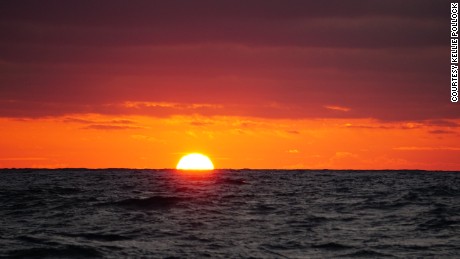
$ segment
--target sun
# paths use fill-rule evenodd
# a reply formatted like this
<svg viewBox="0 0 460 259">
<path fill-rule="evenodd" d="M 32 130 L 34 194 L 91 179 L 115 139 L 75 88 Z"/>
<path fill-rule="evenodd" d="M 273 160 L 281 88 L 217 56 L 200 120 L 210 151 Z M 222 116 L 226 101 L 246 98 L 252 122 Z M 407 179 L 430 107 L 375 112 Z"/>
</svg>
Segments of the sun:
<svg viewBox="0 0 460 259">
<path fill-rule="evenodd" d="M 176 169 L 181 170 L 213 170 L 214 166 L 211 160 L 206 156 L 202 154 L 197 153 L 193 153 L 184 156 L 181 158 L 176 167 Z"/>
</svg>

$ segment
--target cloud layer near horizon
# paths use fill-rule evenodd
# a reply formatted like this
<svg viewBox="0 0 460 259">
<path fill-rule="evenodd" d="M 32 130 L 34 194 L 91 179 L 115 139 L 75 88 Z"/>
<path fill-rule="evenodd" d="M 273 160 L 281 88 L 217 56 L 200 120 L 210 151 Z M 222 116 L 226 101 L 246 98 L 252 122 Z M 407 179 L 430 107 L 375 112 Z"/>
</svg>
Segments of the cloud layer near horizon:
<svg viewBox="0 0 460 259">
<path fill-rule="evenodd" d="M 449 13 L 449 1 L 329 1 L 321 3 L 305 1 L 146 1 L 11 1 L 0 3 L 0 117 L 41 117 L 83 113 L 94 113 L 118 115 L 145 115 L 158 117 L 193 114 L 233 116 L 249 116 L 265 118 L 372 118 L 383 121 L 411 121 L 460 118 L 459 108 L 450 102 L 448 65 Z M 175 105 L 154 105 L 159 103 Z"/>
</svg>

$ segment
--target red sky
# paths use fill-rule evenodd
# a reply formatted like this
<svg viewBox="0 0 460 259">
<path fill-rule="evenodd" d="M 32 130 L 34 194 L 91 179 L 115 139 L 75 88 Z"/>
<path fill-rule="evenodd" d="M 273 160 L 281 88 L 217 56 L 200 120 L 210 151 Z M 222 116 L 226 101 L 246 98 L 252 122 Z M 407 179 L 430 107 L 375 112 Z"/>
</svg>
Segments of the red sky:
<svg viewBox="0 0 460 259">
<path fill-rule="evenodd" d="M 181 155 L 196 151 L 208 154 L 219 168 L 284 168 L 393 169 L 410 168 L 460 171 L 460 106 L 450 102 L 449 59 L 450 1 L 253 1 L 18 1 L 0 2 L 0 167 L 142 167 L 155 168 L 174 167 Z"/>
</svg>

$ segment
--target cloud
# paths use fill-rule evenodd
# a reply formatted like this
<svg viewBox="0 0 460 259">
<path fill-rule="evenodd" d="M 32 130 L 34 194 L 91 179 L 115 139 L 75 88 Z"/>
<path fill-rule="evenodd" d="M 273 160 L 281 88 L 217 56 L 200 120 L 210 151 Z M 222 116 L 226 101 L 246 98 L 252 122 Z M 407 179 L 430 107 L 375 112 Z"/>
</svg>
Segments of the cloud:
<svg viewBox="0 0 460 259">
<path fill-rule="evenodd" d="M 91 124 L 95 123 L 95 121 L 86 119 L 75 118 L 71 117 L 67 117 L 62 120 L 64 123 L 72 123 L 87 124 Z"/>
<path fill-rule="evenodd" d="M 136 124 L 136 122 L 131 120 L 123 119 L 118 119 L 114 120 L 111 120 L 110 123 L 119 124 Z"/>
<path fill-rule="evenodd" d="M 432 130 L 430 131 L 429 132 L 429 133 L 434 134 L 456 134 L 457 132 L 449 130 Z"/>
<path fill-rule="evenodd" d="M 160 102 L 133 102 L 127 101 L 129 102 L 125 102 L 124 105 L 127 108 L 133 108 L 137 109 L 149 107 L 156 108 L 174 108 L 181 104 L 176 103 Z"/>
<path fill-rule="evenodd" d="M 398 127 L 386 125 L 379 125 L 375 124 L 371 125 L 355 125 L 351 123 L 347 123 L 343 125 L 343 126 L 347 128 L 360 129 L 395 129 Z"/>
<path fill-rule="evenodd" d="M 129 101 L 124 103 L 125 108 L 133 108 L 137 109 L 148 108 L 162 108 L 183 109 L 193 109 L 208 108 L 219 109 L 223 108 L 223 105 L 216 104 L 202 103 L 181 103 L 159 102 L 133 102 Z"/>
<path fill-rule="evenodd" d="M 95 118 L 93 119 L 82 118 L 74 117 L 66 117 L 60 120 L 61 122 L 68 123 L 86 124 L 91 125 L 89 124 L 96 125 L 112 125 L 124 127 L 135 127 L 133 126 L 125 126 L 128 125 L 134 125 L 138 123 L 134 121 L 127 119 L 121 119 L 103 120 Z"/>
<path fill-rule="evenodd" d="M 93 125 L 89 125 L 82 128 L 84 129 L 101 130 L 128 130 L 139 129 L 142 127 L 130 126 L 111 125 L 103 124 L 91 124 Z"/>
<path fill-rule="evenodd" d="M 460 125 L 459 123 L 455 121 L 443 120 L 431 120 L 424 122 L 428 125 L 435 126 L 447 127 L 451 127 L 455 128 L 456 127 L 460 127 Z"/>
<path fill-rule="evenodd" d="M 8 157 L 6 158 L 0 158 L 0 161 L 38 161 L 49 160 L 49 158 L 41 157 Z"/>
<path fill-rule="evenodd" d="M 460 147 L 436 147 L 418 146 L 407 146 L 403 147 L 399 147 L 393 148 L 394 150 L 411 151 L 436 151 L 440 150 L 449 151 L 460 151 Z"/>
<path fill-rule="evenodd" d="M 442 45 L 442 36 L 447 29 L 442 22 L 445 12 L 442 1 L 437 4 L 433 1 L 384 1 L 349 1 L 345 3 L 338 1 L 319 2 L 291 1 L 287 3 L 283 1 L 214 1 L 202 0 L 191 3 L 187 1 L 169 1 L 165 2 L 135 1 L 127 4 L 122 1 L 99 2 L 81 1 L 76 4 L 51 1 L 21 1 L 21 4 L 2 3 L 2 16 L 4 41 L 17 43 L 34 42 L 45 44 L 73 45 L 77 44 L 90 46 L 113 45 L 190 44 L 208 42 L 232 42 L 240 44 L 270 46 L 290 45 L 297 46 L 356 47 L 378 48 L 383 47 L 411 47 L 423 45 Z"/>
<path fill-rule="evenodd" d="M 264 118 L 374 118 L 384 122 L 427 120 L 440 121 L 459 118 L 458 107 L 446 101 L 446 89 L 438 86 L 449 84 L 444 67 L 449 63 L 443 58 L 448 42 L 442 39 L 448 34 L 448 1 L 331 1 L 323 2 L 297 1 L 207 1 L 133 1 L 128 4 L 121 0 L 68 2 L 26 1 L 1 2 L 0 35 L 0 117 L 32 118 L 87 113 L 121 115 L 132 114 L 162 117 L 180 114 L 191 114 L 259 117 Z"/>
<path fill-rule="evenodd" d="M 336 111 L 347 112 L 351 110 L 350 108 L 346 107 L 339 106 L 329 105 L 325 105 L 327 106 L 323 106 L 327 109 Z"/>
</svg>

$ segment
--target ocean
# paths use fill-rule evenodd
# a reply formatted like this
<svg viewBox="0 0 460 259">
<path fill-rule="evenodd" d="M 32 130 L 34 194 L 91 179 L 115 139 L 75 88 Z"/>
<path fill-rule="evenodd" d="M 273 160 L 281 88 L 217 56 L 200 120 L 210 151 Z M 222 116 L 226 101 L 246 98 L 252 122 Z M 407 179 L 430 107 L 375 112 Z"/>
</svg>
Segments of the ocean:
<svg viewBox="0 0 460 259">
<path fill-rule="evenodd" d="M 406 171 L 267 170 L 217 170 L 209 174 L 186 174 L 173 170 L 106 169 L 102 170 L 72 169 L 50 170 L 19 169 L 15 170 L 0 170 L 0 258 L 88 258 L 93 257 L 116 258 L 335 258 L 373 257 L 420 258 L 460 258 L 460 174 L 455 172 Z"/>
</svg>

